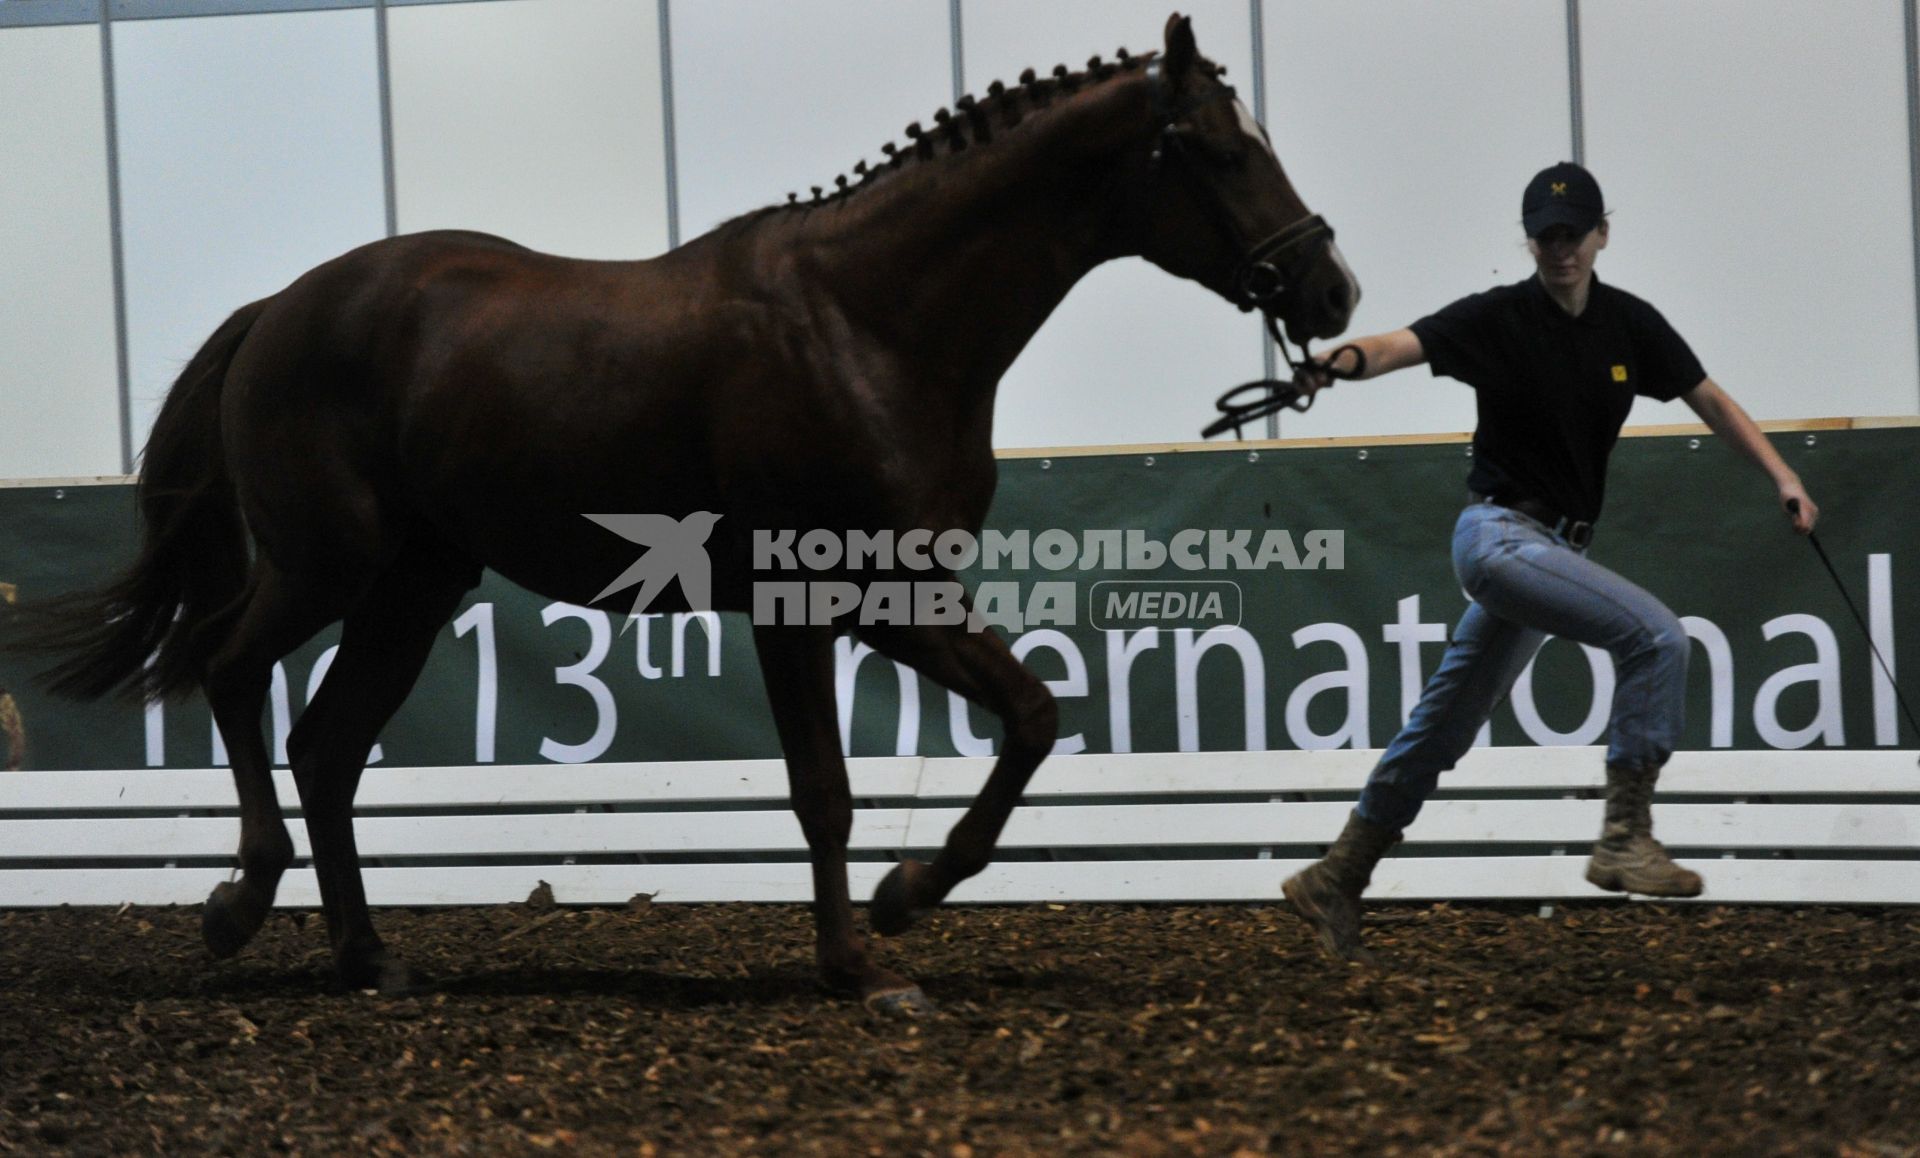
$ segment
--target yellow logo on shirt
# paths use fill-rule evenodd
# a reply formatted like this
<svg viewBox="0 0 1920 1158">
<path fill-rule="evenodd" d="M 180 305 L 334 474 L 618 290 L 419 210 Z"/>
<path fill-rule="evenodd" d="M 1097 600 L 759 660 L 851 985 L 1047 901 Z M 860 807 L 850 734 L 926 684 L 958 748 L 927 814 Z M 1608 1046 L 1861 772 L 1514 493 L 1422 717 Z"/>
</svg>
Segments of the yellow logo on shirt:
<svg viewBox="0 0 1920 1158">
<path fill-rule="evenodd" d="M 1628 371 L 1626 365 L 1616 364 L 1611 367 L 1612 381 L 1623 383 L 1628 380 Z"/>
</svg>

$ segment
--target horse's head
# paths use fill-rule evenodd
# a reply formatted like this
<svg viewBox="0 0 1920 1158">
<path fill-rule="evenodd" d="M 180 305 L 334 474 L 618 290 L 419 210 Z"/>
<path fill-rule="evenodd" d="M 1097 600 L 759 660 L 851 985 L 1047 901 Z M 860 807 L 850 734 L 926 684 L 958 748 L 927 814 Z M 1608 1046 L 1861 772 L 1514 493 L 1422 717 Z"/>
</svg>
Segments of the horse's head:
<svg viewBox="0 0 1920 1158">
<path fill-rule="evenodd" d="M 1143 233 L 1135 239 L 1143 256 L 1170 272 L 1195 280 L 1248 310 L 1258 309 L 1283 324 L 1292 340 L 1333 337 L 1344 330 L 1359 299 L 1361 289 L 1333 241 L 1333 228 L 1307 208 L 1294 190 L 1263 129 L 1220 76 L 1223 71 L 1199 55 L 1189 19 L 1176 14 L 1167 22 L 1164 51 L 1148 62 L 1143 77 L 1156 126 L 1146 164 Z"/>
</svg>

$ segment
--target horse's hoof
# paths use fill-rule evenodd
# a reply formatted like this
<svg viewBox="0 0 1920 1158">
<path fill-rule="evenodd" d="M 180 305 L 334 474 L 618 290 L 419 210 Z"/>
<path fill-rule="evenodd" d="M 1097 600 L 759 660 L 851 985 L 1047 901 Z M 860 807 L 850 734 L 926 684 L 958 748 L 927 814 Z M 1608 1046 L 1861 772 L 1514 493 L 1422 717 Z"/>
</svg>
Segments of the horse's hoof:
<svg viewBox="0 0 1920 1158">
<path fill-rule="evenodd" d="M 912 927 L 925 912 L 913 906 L 909 876 L 924 871 L 926 866 L 914 861 L 903 861 L 890 870 L 877 888 L 869 906 L 869 923 L 874 932 L 884 936 L 899 935 Z"/>
<path fill-rule="evenodd" d="M 399 958 L 384 953 L 351 965 L 341 963 L 340 972 L 343 981 L 349 989 L 374 992 L 383 997 L 402 997 L 420 993 L 429 988 L 428 979 L 415 971 Z"/>
<path fill-rule="evenodd" d="M 916 1018 L 933 1013 L 937 1008 L 918 986 L 909 986 L 905 988 L 877 991 L 866 996 L 863 1003 L 868 1010 L 879 1015 L 898 1018 Z"/>
<path fill-rule="evenodd" d="M 213 956 L 222 959 L 233 957 L 254 935 L 264 921 L 264 910 L 256 914 L 245 911 L 243 907 L 244 894 L 239 882 L 223 881 L 216 885 L 203 907 L 202 924 L 203 941 Z"/>
<path fill-rule="evenodd" d="M 375 988 L 382 997 L 403 997 L 422 993 L 430 987 L 426 977 L 399 960 L 391 958 L 382 963 Z"/>
</svg>

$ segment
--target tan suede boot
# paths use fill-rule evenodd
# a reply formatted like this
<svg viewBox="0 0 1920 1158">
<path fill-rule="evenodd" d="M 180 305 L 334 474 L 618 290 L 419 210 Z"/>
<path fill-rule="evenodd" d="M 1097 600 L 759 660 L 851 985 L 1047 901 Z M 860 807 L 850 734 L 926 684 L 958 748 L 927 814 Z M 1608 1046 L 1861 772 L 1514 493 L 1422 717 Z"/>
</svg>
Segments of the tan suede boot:
<svg viewBox="0 0 1920 1158">
<path fill-rule="evenodd" d="M 1651 801 L 1659 769 L 1609 765 L 1604 828 L 1600 839 L 1595 845 L 1585 874 L 1589 882 L 1602 889 L 1653 896 L 1692 897 L 1700 896 L 1704 885 L 1699 875 L 1674 863 L 1663 846 L 1652 838 Z"/>
<path fill-rule="evenodd" d="M 1326 954 L 1340 960 L 1370 962 L 1374 957 L 1360 943 L 1360 897 L 1370 882 L 1372 870 L 1390 846 L 1399 840 L 1402 833 L 1363 820 L 1357 813 L 1351 815 L 1343 831 L 1324 858 L 1283 882 L 1283 893 L 1298 915 L 1311 927 Z"/>
</svg>

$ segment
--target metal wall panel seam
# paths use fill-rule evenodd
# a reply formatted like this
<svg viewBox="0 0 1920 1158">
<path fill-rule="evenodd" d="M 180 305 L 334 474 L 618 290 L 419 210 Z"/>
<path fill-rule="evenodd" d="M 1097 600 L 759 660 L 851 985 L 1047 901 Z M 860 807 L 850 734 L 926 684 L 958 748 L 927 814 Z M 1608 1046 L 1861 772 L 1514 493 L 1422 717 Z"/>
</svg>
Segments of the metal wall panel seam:
<svg viewBox="0 0 1920 1158">
<path fill-rule="evenodd" d="M 1251 31 L 1253 114 L 1264 127 L 1267 119 L 1267 109 L 1265 77 L 1263 0 L 1249 0 Z M 1278 361 L 1272 339 L 1262 325 L 1260 338 L 1262 353 L 1263 376 L 1270 380 L 1276 377 Z M 1266 417 L 1266 438 L 1279 439 L 1279 415 L 1275 413 Z"/>
<path fill-rule="evenodd" d="M 119 164 L 114 62 L 110 12 L 107 0 L 98 0 L 98 24 L 101 43 L 109 212 L 110 245 L 113 287 L 119 429 L 122 473 L 132 475 L 134 467 L 127 302 Z"/>
<path fill-rule="evenodd" d="M 1920 17 L 1916 13 L 1916 0 L 1903 0 L 1903 13 L 1908 115 L 1910 179 L 1909 194 L 1916 295 L 1916 342 L 1920 342 Z M 1920 413 L 1920 378 L 1916 378 L 1914 399 L 1915 411 Z"/>
<path fill-rule="evenodd" d="M 679 200 L 678 196 L 671 37 L 670 0 L 658 0 L 658 30 L 662 91 L 662 103 L 664 168 L 669 250 L 677 248 L 680 243 Z"/>
<path fill-rule="evenodd" d="M 957 103 L 965 93 L 964 49 L 962 17 L 962 0 L 949 0 L 952 79 L 952 99 Z"/>
<path fill-rule="evenodd" d="M 1580 0 L 1566 0 L 1566 15 L 1568 38 L 1570 121 L 1572 159 L 1576 164 L 1585 165 L 1583 94 L 1580 31 Z"/>
<path fill-rule="evenodd" d="M 377 68 L 382 154 L 386 237 L 397 235 L 397 194 L 388 26 L 387 0 L 376 0 L 375 7 Z"/>
</svg>

